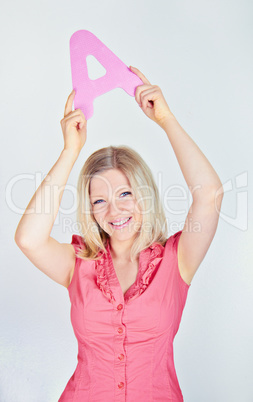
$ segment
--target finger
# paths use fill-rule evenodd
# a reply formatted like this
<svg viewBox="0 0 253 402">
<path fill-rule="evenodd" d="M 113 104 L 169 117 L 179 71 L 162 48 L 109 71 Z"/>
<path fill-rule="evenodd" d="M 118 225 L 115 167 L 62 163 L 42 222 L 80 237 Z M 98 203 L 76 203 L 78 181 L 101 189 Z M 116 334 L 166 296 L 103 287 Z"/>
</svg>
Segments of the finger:
<svg viewBox="0 0 253 402">
<path fill-rule="evenodd" d="M 148 84 L 151 85 L 151 84 L 148 80 L 144 75 L 144 74 L 140 72 L 137 68 L 130 66 L 131 71 L 135 73 L 143 82 L 144 84 Z"/>
<path fill-rule="evenodd" d="M 152 89 L 148 89 L 144 91 L 140 94 L 141 104 L 140 106 L 145 108 L 146 107 L 153 108 L 154 106 L 154 102 L 158 97 L 157 91 L 153 88 Z"/>
<path fill-rule="evenodd" d="M 68 115 L 71 111 L 72 113 L 72 108 L 73 102 L 75 95 L 75 90 L 72 90 L 72 91 L 69 96 L 68 98 L 65 106 L 64 117 Z"/>
<path fill-rule="evenodd" d="M 81 109 L 76 109 L 72 111 L 66 116 L 65 117 L 64 119 L 67 120 L 67 119 L 72 117 L 75 116 L 79 115 L 83 117 L 84 119 L 85 117 Z"/>
<path fill-rule="evenodd" d="M 80 124 L 85 125 L 87 123 L 85 119 L 81 116 L 79 115 L 75 115 L 77 116 L 72 116 L 69 118 L 65 119 L 64 124 L 65 127 L 76 127 L 78 130 L 78 126 L 80 129 Z"/>
<path fill-rule="evenodd" d="M 71 119 L 78 116 L 83 118 L 86 121 L 85 117 L 80 109 L 77 109 L 71 112 L 67 115 L 62 118 L 61 123 L 63 124 L 67 122 Z"/>
<path fill-rule="evenodd" d="M 76 110 L 70 113 L 61 120 L 61 124 L 64 125 L 69 124 L 71 122 L 76 121 L 80 122 L 83 121 L 85 125 L 87 122 L 84 115 L 80 109 L 76 109 Z"/>
<path fill-rule="evenodd" d="M 145 98 L 146 97 L 150 98 L 152 100 L 157 94 L 157 92 L 155 88 L 151 87 L 151 88 L 145 90 L 140 93 L 140 96 L 141 100 Z"/>
<path fill-rule="evenodd" d="M 138 104 L 142 103 L 141 102 L 141 98 L 140 97 L 142 92 L 146 90 L 150 89 L 150 85 L 144 84 L 139 86 L 136 89 L 135 94 L 135 98 Z"/>
</svg>

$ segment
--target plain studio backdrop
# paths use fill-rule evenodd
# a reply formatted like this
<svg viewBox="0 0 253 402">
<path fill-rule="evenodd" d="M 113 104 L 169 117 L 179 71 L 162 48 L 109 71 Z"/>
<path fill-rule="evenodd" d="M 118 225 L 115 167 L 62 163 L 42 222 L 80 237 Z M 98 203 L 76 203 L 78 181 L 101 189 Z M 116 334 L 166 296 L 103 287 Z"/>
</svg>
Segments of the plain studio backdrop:
<svg viewBox="0 0 253 402">
<path fill-rule="evenodd" d="M 75 31 L 82 29 L 91 31 L 126 64 L 135 66 L 154 84 L 159 85 L 172 111 L 181 125 L 201 149 L 216 170 L 223 184 L 225 192 L 218 229 L 211 245 L 192 282 L 180 327 L 174 342 L 175 366 L 185 402 L 253 402 L 252 374 L 253 370 L 253 332 L 252 207 L 252 188 L 250 184 L 252 176 L 252 64 L 253 5 L 250 0 L 175 1 L 170 0 L 90 1 L 15 1 L 2 3 L 0 20 L 1 38 L 1 189 L 1 259 L 0 400 L 6 402 L 56 402 L 77 365 L 77 344 L 70 321 L 70 303 L 67 289 L 51 280 L 36 268 L 22 253 L 14 242 L 14 233 L 24 210 L 35 191 L 58 158 L 64 144 L 60 124 L 67 98 L 72 89 L 69 46 L 69 39 Z M 118 88 L 94 100 L 94 116 L 89 120 L 87 141 L 70 175 L 57 218 L 51 235 L 60 242 L 71 243 L 72 234 L 79 232 L 76 222 L 76 186 L 79 172 L 88 156 L 94 151 L 105 146 L 126 144 L 138 151 L 151 168 L 160 191 L 169 225 L 169 236 L 181 229 L 190 206 L 189 191 L 169 141 L 164 131 L 144 114 L 134 99 L 122 89 Z M 97 65 L 90 68 L 95 74 Z"/>
</svg>

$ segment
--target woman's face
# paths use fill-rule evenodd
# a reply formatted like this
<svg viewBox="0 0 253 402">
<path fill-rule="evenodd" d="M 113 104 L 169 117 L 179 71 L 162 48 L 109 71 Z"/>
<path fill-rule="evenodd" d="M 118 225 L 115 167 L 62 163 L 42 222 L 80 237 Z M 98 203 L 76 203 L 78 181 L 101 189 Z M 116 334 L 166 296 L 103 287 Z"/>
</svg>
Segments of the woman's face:
<svg viewBox="0 0 253 402">
<path fill-rule="evenodd" d="M 90 186 L 90 200 L 92 207 L 93 216 L 101 228 L 113 239 L 120 241 L 134 239 L 141 226 L 142 220 L 142 216 L 141 211 L 135 198 L 128 179 L 119 169 L 111 169 L 94 176 L 91 181 Z"/>
</svg>

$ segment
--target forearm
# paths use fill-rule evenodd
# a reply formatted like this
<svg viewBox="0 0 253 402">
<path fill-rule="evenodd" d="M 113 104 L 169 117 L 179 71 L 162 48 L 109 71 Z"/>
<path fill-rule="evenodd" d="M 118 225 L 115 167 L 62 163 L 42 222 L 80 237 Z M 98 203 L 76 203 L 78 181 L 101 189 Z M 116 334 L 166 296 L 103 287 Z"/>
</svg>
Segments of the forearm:
<svg viewBox="0 0 253 402">
<path fill-rule="evenodd" d="M 213 191 L 215 191 L 222 186 L 221 182 L 215 170 L 199 148 L 191 138 L 180 125 L 173 114 L 164 122 L 163 127 L 162 127 L 166 133 L 174 151 L 184 177 L 187 184 L 192 195 L 193 199 L 202 198 L 213 194 Z"/>
<path fill-rule="evenodd" d="M 15 238 L 16 243 L 24 247 L 37 247 L 48 239 L 52 230 L 58 212 L 65 186 L 67 182 L 69 175 L 78 156 L 73 152 L 64 149 L 61 153 L 57 161 L 47 175 L 31 199 L 16 229 Z"/>
</svg>

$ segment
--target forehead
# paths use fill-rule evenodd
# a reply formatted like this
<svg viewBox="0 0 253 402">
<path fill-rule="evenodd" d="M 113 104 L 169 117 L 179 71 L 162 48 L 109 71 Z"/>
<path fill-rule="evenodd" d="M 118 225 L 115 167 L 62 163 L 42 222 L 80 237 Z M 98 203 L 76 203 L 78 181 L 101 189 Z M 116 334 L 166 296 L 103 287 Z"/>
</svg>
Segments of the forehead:
<svg viewBox="0 0 253 402">
<path fill-rule="evenodd" d="M 125 186 L 130 187 L 130 183 L 128 179 L 125 175 L 124 173 L 117 169 L 111 169 L 104 172 L 97 174 L 91 179 L 90 186 L 90 195 L 97 194 L 112 192 L 113 192 Z"/>
</svg>

